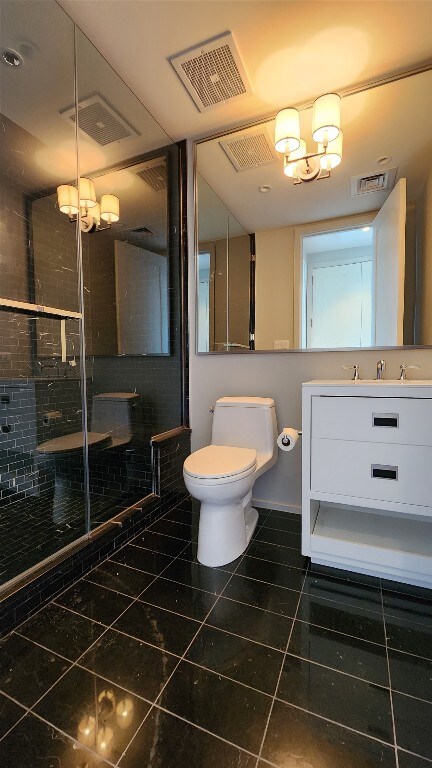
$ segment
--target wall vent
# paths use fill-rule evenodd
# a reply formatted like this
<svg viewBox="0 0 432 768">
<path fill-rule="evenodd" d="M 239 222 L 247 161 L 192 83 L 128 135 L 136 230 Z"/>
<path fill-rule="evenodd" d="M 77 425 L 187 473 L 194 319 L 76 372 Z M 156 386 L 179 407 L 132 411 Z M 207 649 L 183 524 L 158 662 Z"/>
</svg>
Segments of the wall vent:
<svg viewBox="0 0 432 768">
<path fill-rule="evenodd" d="M 394 188 L 397 171 L 397 167 L 369 174 L 364 174 L 357 176 L 351 178 L 351 197 L 378 192 L 390 191 Z"/>
<path fill-rule="evenodd" d="M 273 143 L 265 128 L 262 126 L 251 130 L 239 137 L 230 137 L 220 141 L 220 145 L 237 171 L 241 172 L 252 168 L 264 166 L 278 162 L 279 158 L 274 148 Z"/>
<path fill-rule="evenodd" d="M 79 127 L 85 134 L 89 136 L 101 146 L 105 146 L 140 134 L 126 122 L 126 120 L 107 103 L 99 94 L 95 95 L 87 99 L 78 102 L 78 123 Z M 75 124 L 75 107 L 60 112 L 63 116 Z"/>
<path fill-rule="evenodd" d="M 167 180 L 166 163 L 159 163 L 150 167 L 146 167 L 135 174 L 141 178 L 153 191 L 157 192 L 162 191 L 167 189 Z"/>
<path fill-rule="evenodd" d="M 186 51 L 172 56 L 169 60 L 192 99 L 200 112 L 205 112 L 215 108 L 220 104 L 252 93 L 251 87 L 231 33 L 227 32 Z"/>
</svg>

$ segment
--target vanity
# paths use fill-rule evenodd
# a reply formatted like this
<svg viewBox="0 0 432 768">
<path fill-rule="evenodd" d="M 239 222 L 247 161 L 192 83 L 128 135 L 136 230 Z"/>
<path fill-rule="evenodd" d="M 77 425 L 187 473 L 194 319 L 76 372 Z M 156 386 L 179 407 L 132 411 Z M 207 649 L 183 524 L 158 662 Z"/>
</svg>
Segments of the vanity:
<svg viewBox="0 0 432 768">
<path fill-rule="evenodd" d="M 303 383 L 302 398 L 303 450 L 302 461 L 302 552 L 316 563 L 432 588 L 432 381 L 357 381 L 325 380 Z"/>
</svg>

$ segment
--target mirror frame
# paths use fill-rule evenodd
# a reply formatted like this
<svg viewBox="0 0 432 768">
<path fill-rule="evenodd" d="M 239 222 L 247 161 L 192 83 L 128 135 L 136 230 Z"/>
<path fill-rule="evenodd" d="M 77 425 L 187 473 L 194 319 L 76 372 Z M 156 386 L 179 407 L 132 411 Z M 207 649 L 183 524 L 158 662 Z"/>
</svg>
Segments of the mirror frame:
<svg viewBox="0 0 432 768">
<path fill-rule="evenodd" d="M 261 350 L 236 348 L 229 350 L 219 350 L 204 352 L 198 351 L 198 314 L 196 310 L 198 306 L 198 258 L 199 250 L 198 227 L 198 163 L 197 150 L 199 145 L 238 132 L 267 123 L 275 118 L 276 111 L 263 117 L 247 122 L 243 122 L 209 135 L 196 138 L 193 142 L 193 165 L 194 227 L 194 269 L 195 327 L 195 355 L 222 355 L 265 354 L 351 352 L 359 353 L 383 350 L 383 351 L 416 349 L 423 350 L 432 349 L 432 345 L 375 346 L 363 347 L 311 348 L 269 349 Z M 338 91 L 341 99 L 426 72 L 432 71 L 432 62 L 408 70 L 404 70 L 387 77 L 363 83 L 358 86 Z M 313 105 L 313 101 L 292 105 L 300 111 L 310 109 Z M 294 319 L 298 324 L 298 297 L 294 297 Z M 298 238 L 302 236 L 300 232 L 296 237 L 294 266 L 296 266 L 298 251 Z M 349 219 L 359 218 L 368 214 L 353 214 Z M 303 226 L 312 227 L 313 223 L 305 225 L 298 224 L 299 230 Z M 233 213 L 225 206 L 228 213 L 236 219 Z"/>
</svg>

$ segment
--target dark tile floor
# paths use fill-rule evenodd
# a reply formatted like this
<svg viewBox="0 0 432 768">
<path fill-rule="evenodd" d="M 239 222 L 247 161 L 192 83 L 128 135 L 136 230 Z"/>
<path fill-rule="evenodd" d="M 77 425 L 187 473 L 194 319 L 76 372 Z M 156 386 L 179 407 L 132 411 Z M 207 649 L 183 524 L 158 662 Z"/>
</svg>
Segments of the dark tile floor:
<svg viewBox="0 0 432 768">
<path fill-rule="evenodd" d="M 196 562 L 197 512 L 190 501 L 172 510 L 12 633 L 0 646 L 0 764 L 2 768 L 99 768 L 112 765 L 121 768 L 338 768 L 432 768 L 432 595 L 429 591 L 310 564 L 300 554 L 300 517 L 261 509 L 258 528 L 245 555 L 222 569 L 209 569 Z"/>
</svg>

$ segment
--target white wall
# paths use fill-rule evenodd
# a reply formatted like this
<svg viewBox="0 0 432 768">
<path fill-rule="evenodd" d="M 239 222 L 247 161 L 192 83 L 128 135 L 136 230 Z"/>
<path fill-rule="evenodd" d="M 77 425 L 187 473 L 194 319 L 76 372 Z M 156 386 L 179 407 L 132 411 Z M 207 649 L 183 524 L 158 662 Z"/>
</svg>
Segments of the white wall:
<svg viewBox="0 0 432 768">
<path fill-rule="evenodd" d="M 307 380 L 329 378 L 346 378 L 349 374 L 341 369 L 341 365 L 359 362 L 362 378 L 374 378 L 376 374 L 376 362 L 382 356 L 387 362 L 387 378 L 397 378 L 400 363 L 421 364 L 419 377 L 432 379 L 432 350 L 409 350 L 334 352 L 289 352 L 199 355 L 195 355 L 195 275 L 194 252 L 194 213 L 192 167 L 193 146 L 190 141 L 189 150 L 188 230 L 189 242 L 189 289 L 190 355 L 190 413 L 192 432 L 192 451 L 209 443 L 211 432 L 211 416 L 208 409 L 218 397 L 225 395 L 257 395 L 274 397 L 276 404 L 279 429 L 286 425 L 301 426 L 301 383 Z M 278 463 L 257 481 L 254 488 L 254 498 L 281 509 L 301 506 L 301 451 L 298 445 L 292 453 L 280 453 Z"/>
</svg>

